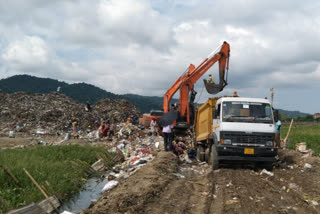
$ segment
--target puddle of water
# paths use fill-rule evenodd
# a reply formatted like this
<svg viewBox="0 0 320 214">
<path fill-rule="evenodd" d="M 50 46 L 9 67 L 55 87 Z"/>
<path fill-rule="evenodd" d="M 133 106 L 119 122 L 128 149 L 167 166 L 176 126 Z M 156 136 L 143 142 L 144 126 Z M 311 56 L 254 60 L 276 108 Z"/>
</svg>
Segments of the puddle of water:
<svg viewBox="0 0 320 214">
<path fill-rule="evenodd" d="M 102 193 L 102 190 L 106 183 L 108 182 L 107 179 L 91 178 L 89 178 L 83 190 L 77 194 L 67 201 L 65 201 L 59 209 L 59 212 L 68 211 L 74 213 L 80 213 L 81 210 L 88 208 L 91 202 L 91 201 L 95 201 L 99 199 Z"/>
</svg>

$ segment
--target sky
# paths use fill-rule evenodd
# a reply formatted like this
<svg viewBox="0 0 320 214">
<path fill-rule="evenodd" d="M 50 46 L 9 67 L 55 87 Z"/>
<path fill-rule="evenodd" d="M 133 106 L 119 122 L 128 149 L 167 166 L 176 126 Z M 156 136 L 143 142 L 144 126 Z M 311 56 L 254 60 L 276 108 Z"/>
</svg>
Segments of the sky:
<svg viewBox="0 0 320 214">
<path fill-rule="evenodd" d="M 270 97 L 270 88 L 274 88 L 274 107 L 289 110 L 297 110 L 308 113 L 320 112 L 320 2 L 315 0 L 231 0 L 227 1 L 217 0 L 59 0 L 52 1 L 34 0 L 23 1 L 16 0 L 0 0 L 0 79 L 19 74 L 25 74 L 41 77 L 49 77 L 70 83 L 86 82 L 117 94 L 129 93 L 152 96 L 162 96 L 191 63 L 196 66 L 225 41 L 230 44 L 230 68 L 228 74 L 228 86 L 218 96 L 232 94 L 236 90 L 241 97 Z M 198 93 L 196 101 L 203 102 L 210 96 L 203 87 L 201 78 L 194 87 Z M 218 78 L 217 66 L 215 64 L 202 78 L 208 79 L 208 73 Z"/>
</svg>

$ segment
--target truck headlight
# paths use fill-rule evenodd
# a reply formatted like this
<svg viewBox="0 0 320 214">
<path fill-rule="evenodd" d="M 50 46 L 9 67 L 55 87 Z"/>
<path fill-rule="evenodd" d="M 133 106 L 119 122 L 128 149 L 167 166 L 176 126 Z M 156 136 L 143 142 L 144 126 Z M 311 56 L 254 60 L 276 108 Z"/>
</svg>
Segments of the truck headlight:
<svg viewBox="0 0 320 214">
<path fill-rule="evenodd" d="M 271 141 L 267 141 L 266 144 L 266 146 L 270 146 L 270 148 L 273 144 L 273 142 Z"/>
<path fill-rule="evenodd" d="M 224 139 L 224 144 L 231 144 L 231 139 Z"/>
</svg>

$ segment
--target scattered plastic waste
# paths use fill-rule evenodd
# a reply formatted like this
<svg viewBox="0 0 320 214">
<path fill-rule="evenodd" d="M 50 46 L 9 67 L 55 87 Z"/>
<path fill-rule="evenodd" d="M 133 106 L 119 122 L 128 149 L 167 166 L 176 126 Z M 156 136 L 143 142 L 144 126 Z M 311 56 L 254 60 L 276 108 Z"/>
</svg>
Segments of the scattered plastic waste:
<svg viewBox="0 0 320 214">
<path fill-rule="evenodd" d="M 274 176 L 274 173 L 271 172 L 265 169 L 264 169 L 260 172 L 260 176 L 261 175 L 265 174 L 270 176 Z"/>
<path fill-rule="evenodd" d="M 159 142 L 155 142 L 155 146 L 158 150 L 159 146 Z"/>
<path fill-rule="evenodd" d="M 15 138 L 15 132 L 13 131 L 9 131 L 9 138 Z"/>
<path fill-rule="evenodd" d="M 225 186 L 228 187 L 229 187 L 233 185 L 231 182 L 231 181 Z"/>
<path fill-rule="evenodd" d="M 107 191 L 112 189 L 117 186 L 119 182 L 115 180 L 113 180 L 109 181 L 103 188 L 102 191 Z"/>
<path fill-rule="evenodd" d="M 311 169 L 312 167 L 312 165 L 308 163 L 305 163 L 304 168 L 307 169 Z"/>
<path fill-rule="evenodd" d="M 181 174 L 177 173 L 174 173 L 172 174 L 179 178 L 185 178 L 185 176 Z"/>
<path fill-rule="evenodd" d="M 74 214 L 74 213 L 67 211 L 63 211 L 63 212 L 59 214 Z"/>
</svg>

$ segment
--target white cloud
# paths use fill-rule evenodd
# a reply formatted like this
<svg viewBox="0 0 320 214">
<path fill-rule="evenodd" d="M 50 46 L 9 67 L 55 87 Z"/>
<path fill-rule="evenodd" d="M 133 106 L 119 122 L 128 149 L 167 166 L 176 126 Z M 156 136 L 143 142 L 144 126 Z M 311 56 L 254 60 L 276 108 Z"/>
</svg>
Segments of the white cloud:
<svg viewBox="0 0 320 214">
<path fill-rule="evenodd" d="M 269 88 L 274 87 L 280 90 L 278 94 L 287 102 L 286 106 L 297 106 L 296 99 L 288 99 L 288 94 L 308 90 L 311 95 L 318 89 L 320 57 L 318 53 L 320 48 L 320 17 L 318 10 L 320 3 L 312 1 L 285 0 L 281 1 L 271 0 L 260 1 L 250 0 L 211 1 L 189 0 L 138 0 L 92 0 L 52 1 L 32 0 L 25 2 L 14 0 L 0 2 L 0 46 L 1 78 L 20 73 L 34 74 L 38 76 L 55 78 L 69 82 L 80 81 L 88 82 L 115 93 L 137 93 L 145 95 L 163 95 L 179 75 L 183 73 L 190 63 L 197 65 L 224 41 L 229 42 L 231 49 L 229 84 L 224 93 L 231 93 L 237 89 L 242 96 L 264 96 L 269 93 Z M 200 95 L 203 80 L 199 80 L 196 87 Z M 217 76 L 218 70 L 216 64 L 209 72 Z M 314 111 L 315 107 L 306 105 L 306 111 Z M 201 97 L 205 97 L 204 91 Z"/>
<path fill-rule="evenodd" d="M 36 68 L 45 65 L 48 61 L 49 51 L 47 46 L 44 40 L 36 36 L 26 36 L 21 40 L 15 41 L 9 44 L 7 48 L 2 55 L 2 59 L 11 67 L 15 69 Z"/>
</svg>

